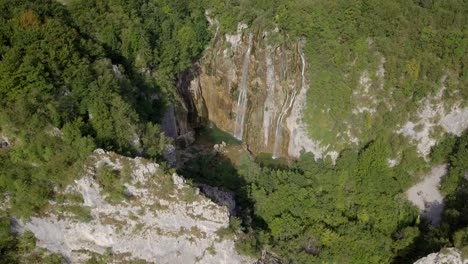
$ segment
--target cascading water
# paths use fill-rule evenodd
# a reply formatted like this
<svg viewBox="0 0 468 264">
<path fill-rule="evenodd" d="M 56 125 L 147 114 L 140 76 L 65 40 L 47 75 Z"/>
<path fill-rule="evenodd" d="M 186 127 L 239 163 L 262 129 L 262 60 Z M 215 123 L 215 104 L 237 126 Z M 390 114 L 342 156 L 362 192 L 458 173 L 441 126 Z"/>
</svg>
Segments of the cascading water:
<svg viewBox="0 0 468 264">
<path fill-rule="evenodd" d="M 264 142 L 265 147 L 268 145 L 270 128 L 274 116 L 276 111 L 274 110 L 276 109 L 274 100 L 275 94 L 275 87 L 276 83 L 275 76 L 275 70 L 272 58 L 271 47 L 267 45 L 266 52 L 266 76 L 267 92 L 267 96 L 265 102 L 263 118 L 263 130 L 264 134 L 263 136 Z"/>
<path fill-rule="evenodd" d="M 247 93 L 248 75 L 250 60 L 250 56 L 252 45 L 253 35 L 251 32 L 249 35 L 248 48 L 245 55 L 243 64 L 242 69 L 242 74 L 241 81 L 239 87 L 239 94 L 237 104 L 236 115 L 236 119 L 234 133 L 234 137 L 239 140 L 242 140 L 243 136 L 245 116 L 247 107 Z"/>
<path fill-rule="evenodd" d="M 295 89 L 291 97 L 287 96 L 285 100 L 281 109 L 281 112 L 277 120 L 276 126 L 275 137 L 272 159 L 278 158 L 280 154 L 280 148 L 282 144 L 283 136 L 283 131 L 284 123 L 283 121 L 286 114 L 291 110 L 296 98 L 298 91 L 304 89 L 306 85 L 305 76 L 305 65 L 306 67 L 305 58 L 303 52 L 301 48 L 299 48 L 299 52 L 301 59 L 302 66 L 301 75 L 302 80 L 300 89 Z"/>
<path fill-rule="evenodd" d="M 282 137 L 283 129 L 282 120 L 285 113 L 284 108 L 285 110 L 285 105 L 286 105 L 288 101 L 289 95 L 287 95 L 282 105 L 280 114 L 277 120 L 276 125 L 275 134 L 275 138 L 273 152 L 272 159 L 275 159 L 279 157 L 280 145 L 281 147 L 282 141 Z"/>
<path fill-rule="evenodd" d="M 301 91 L 302 89 L 306 89 L 305 70 L 306 64 L 306 63 L 302 48 L 300 48 L 299 51 L 300 57 L 301 55 L 302 69 L 302 73 L 301 71 L 302 77 L 302 84 Z"/>
</svg>

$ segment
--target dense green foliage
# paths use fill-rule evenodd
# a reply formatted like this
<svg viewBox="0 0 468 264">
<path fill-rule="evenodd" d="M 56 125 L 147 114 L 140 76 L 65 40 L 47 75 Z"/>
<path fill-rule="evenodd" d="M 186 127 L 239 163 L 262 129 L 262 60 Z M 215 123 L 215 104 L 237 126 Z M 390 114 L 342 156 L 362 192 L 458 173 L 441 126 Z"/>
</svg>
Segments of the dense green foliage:
<svg viewBox="0 0 468 264">
<path fill-rule="evenodd" d="M 444 247 L 456 247 L 464 252 L 465 256 L 468 251 L 468 206 L 466 202 L 468 199 L 468 180 L 465 175 L 468 170 L 468 162 L 467 158 L 468 144 L 468 131 L 464 131 L 466 132 L 459 138 L 448 137 L 433 148 L 431 159 L 436 164 L 443 162 L 448 164 L 448 174 L 443 178 L 441 189 L 444 194 L 445 207 L 441 221 L 438 226 L 433 226 L 423 221 L 420 225 L 421 234 L 410 247 L 407 248 L 395 263 L 402 262 L 403 260 L 414 261 L 419 257 L 438 250 Z M 441 153 L 445 153 L 442 157 Z"/>
<path fill-rule="evenodd" d="M 62 199 L 57 191 L 80 175 L 85 158 L 97 147 L 129 155 L 141 155 L 150 158 L 160 158 L 164 148 L 169 141 L 161 132 L 157 124 L 167 102 L 173 100 L 173 86 L 175 75 L 191 64 L 200 54 L 210 37 L 204 15 L 204 9 L 195 1 L 176 2 L 167 0 L 145 1 L 67 1 L 65 6 L 56 1 L 0 0 L 0 140 L 8 140 L 8 146 L 0 150 L 0 186 L 1 200 L 10 199 L 9 213 L 16 217 L 28 217 L 38 212 L 52 199 Z M 0 228 L 1 259 L 9 263 L 17 262 L 30 263 L 60 263 L 54 256 L 41 259 L 37 253 L 37 259 L 21 259 L 32 250 L 19 250 L 18 246 L 22 245 L 10 231 L 9 219 L 2 216 Z M 105 167 L 96 174 L 110 201 L 117 202 L 125 198 L 122 175 L 118 175 Z M 80 206 L 64 208 L 82 220 L 89 220 L 89 212 Z"/>
<path fill-rule="evenodd" d="M 163 0 L 153 1 L 149 0 L 139 1 L 110 0 L 106 1 L 84 0 L 74 0 L 70 5 L 71 12 L 81 31 L 89 36 L 108 50 L 112 59 L 117 59 L 127 67 L 152 77 L 147 80 L 151 86 L 164 90 L 166 96 L 174 91 L 173 86 L 174 74 L 180 72 L 191 65 L 192 61 L 200 55 L 210 37 L 207 27 L 207 22 L 204 16 L 204 10 L 198 1 L 177 1 Z M 155 114 L 151 111 L 146 111 L 146 114 Z"/>
<path fill-rule="evenodd" d="M 11 200 L 13 214 L 27 217 L 42 207 L 54 196 L 53 187 L 63 186 L 77 176 L 83 160 L 94 148 L 99 147 L 130 155 L 138 154 L 153 158 L 160 157 L 164 147 L 168 142 L 156 124 L 164 108 L 165 103 L 173 98 L 172 89 L 175 74 L 187 67 L 201 52 L 209 37 L 202 8 L 193 1 L 178 3 L 163 0 L 157 1 L 69 1 L 66 7 L 55 1 L 44 2 L 3 0 L 0 4 L 0 132 L 10 143 L 11 147 L 0 151 L 0 192 L 8 193 Z"/>
<path fill-rule="evenodd" d="M 449 170 L 447 175 L 442 182 L 442 190 L 446 195 L 445 200 L 446 204 L 446 208 L 444 212 L 443 219 L 440 229 L 442 231 L 440 236 L 443 238 L 448 238 L 450 244 L 459 248 L 463 248 L 465 255 L 465 257 L 468 252 L 468 179 L 467 175 L 468 169 L 468 130 L 461 136 L 463 137 L 458 138 L 455 143 L 449 156 Z"/>
<path fill-rule="evenodd" d="M 414 176 L 421 172 L 420 165 L 412 163 L 412 155 L 404 154 L 403 161 L 391 169 L 387 164 L 391 151 L 390 143 L 382 136 L 359 151 L 347 150 L 342 152 L 335 165 L 313 160 L 312 154 L 305 154 L 289 168 L 282 166 L 276 168 L 262 167 L 249 158 L 243 159 L 240 166 L 235 166 L 221 154 L 200 155 L 185 165 L 181 172 L 195 183 L 202 183 L 220 187 L 233 192 L 236 198 L 238 216 L 242 221 L 242 227 L 238 225 L 237 218 L 233 218 L 233 226 L 237 226 L 238 230 L 231 228 L 239 238 L 236 246 L 240 252 L 257 257 L 261 249 L 269 250 L 288 263 L 409 263 L 441 248 L 454 246 L 467 251 L 468 233 L 467 182 L 465 174 L 468 169 L 467 141 L 468 133 L 459 138 L 449 137 L 434 148 L 432 156 L 434 164 L 449 162 L 448 174 L 441 185 L 446 195 L 446 207 L 440 225 L 434 226 L 419 217 L 419 212 L 407 200 L 405 192 L 414 182 Z"/>
<path fill-rule="evenodd" d="M 278 26 L 292 38 L 305 38 L 309 77 L 314 88 L 309 91 L 306 120 L 314 137 L 343 148 L 343 144 L 334 137 L 349 123 L 361 128 L 357 135 L 364 144 L 357 149 L 342 151 L 337 163 L 316 161 L 308 153 L 291 166 L 261 167 L 247 157 L 238 168 L 219 153 L 199 156 L 188 162 L 181 172 L 195 182 L 226 188 L 236 194 L 238 219 L 234 217 L 230 228 L 240 237 L 237 246 L 242 252 L 255 255 L 265 248 L 289 263 L 376 263 L 405 262 L 445 246 L 465 247 L 468 242 L 468 194 L 466 174 L 468 163 L 468 136 L 444 139 L 432 152 L 432 164 L 449 163 L 449 172 L 442 185 L 447 205 L 440 227 L 432 227 L 419 219 L 417 210 L 409 204 L 404 193 L 414 179 L 427 165 L 403 139 L 388 131 L 414 111 L 420 99 L 439 90 L 442 76 L 446 76 L 444 100 L 449 104 L 455 97 L 467 99 L 467 58 L 466 3 L 461 0 L 387 1 L 353 0 L 227 1 L 167 0 L 70 0 L 64 5 L 52 0 L 0 0 L 0 140 L 8 139 L 8 146 L 0 150 L 0 201 L 9 200 L 11 208 L 0 214 L 0 263 L 60 263 L 60 257 L 35 250 L 35 240 L 29 232 L 19 237 L 11 232 L 11 217 L 29 217 L 38 212 L 51 200 L 65 199 L 56 192 L 78 177 L 87 156 L 97 147 L 125 154 L 159 159 L 167 141 L 157 124 L 166 104 L 175 99 L 173 85 L 175 76 L 198 58 L 210 38 L 203 9 L 209 7 L 224 31 L 234 30 L 240 21 L 264 28 Z M 350 98 L 364 69 L 372 71 L 378 68 L 382 55 L 385 59 L 385 83 L 376 95 L 388 99 L 388 103 L 395 106 L 391 112 L 384 102 L 375 116 L 358 116 L 351 114 L 355 103 Z M 127 176 L 102 166 L 95 177 L 112 203 L 126 198 L 124 184 Z M 238 144 L 215 129 L 201 134 L 203 139 Z M 79 219 L 89 221 L 89 211 L 79 206 L 68 209 Z M 399 165 L 390 169 L 387 161 L 397 153 L 402 157 Z M 105 263 L 108 255 L 90 258 L 90 263 Z"/>
<path fill-rule="evenodd" d="M 389 149 L 388 143 L 380 140 L 371 143 L 359 153 L 351 151 L 343 152 L 336 166 L 328 166 L 322 163 L 315 163 L 308 154 L 300 160 L 295 169 L 289 170 L 271 170 L 267 168 L 261 169 L 252 164 L 240 170 L 240 174 L 247 178 L 250 183 L 249 189 L 255 204 L 255 213 L 265 221 L 268 227 L 267 231 L 260 234 L 259 240 L 269 246 L 286 260 L 298 263 L 345 262 L 350 263 L 388 263 L 415 239 L 420 234 L 416 224 L 417 212 L 409 203 L 403 193 L 410 177 L 396 168 L 391 170 L 387 164 Z"/>
</svg>

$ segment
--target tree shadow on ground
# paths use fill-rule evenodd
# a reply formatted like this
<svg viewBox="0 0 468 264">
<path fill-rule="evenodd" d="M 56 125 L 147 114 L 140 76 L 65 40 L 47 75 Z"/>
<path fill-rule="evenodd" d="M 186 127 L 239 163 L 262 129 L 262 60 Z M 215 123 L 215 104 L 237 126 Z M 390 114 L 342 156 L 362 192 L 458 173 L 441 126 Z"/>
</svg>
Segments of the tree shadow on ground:
<svg viewBox="0 0 468 264">
<path fill-rule="evenodd" d="M 420 234 L 413 241 L 410 245 L 398 252 L 398 256 L 393 260 L 392 264 L 410 264 L 421 258 L 426 256 L 431 253 L 438 252 L 444 245 L 447 241 L 441 238 L 446 237 L 446 226 L 440 223 L 442 211 L 443 213 L 444 204 L 437 201 L 435 201 L 426 205 L 426 209 L 421 214 L 422 219 L 419 225 Z"/>
<path fill-rule="evenodd" d="M 250 231 L 256 232 L 267 229 L 267 225 L 263 219 L 255 215 L 253 211 L 254 203 L 249 194 L 249 183 L 241 176 L 240 176 L 236 167 L 229 158 L 222 153 L 214 151 L 207 153 L 200 153 L 184 164 L 178 171 L 186 179 L 192 182 L 193 186 L 199 187 L 201 192 L 211 199 L 212 201 L 221 205 L 225 205 L 222 199 L 215 198 L 206 186 L 216 187 L 220 190 L 229 192 L 233 194 L 236 206 L 230 215 L 239 218 L 242 222 L 242 228 L 245 234 Z M 256 248 L 257 252 L 262 248 Z"/>
</svg>

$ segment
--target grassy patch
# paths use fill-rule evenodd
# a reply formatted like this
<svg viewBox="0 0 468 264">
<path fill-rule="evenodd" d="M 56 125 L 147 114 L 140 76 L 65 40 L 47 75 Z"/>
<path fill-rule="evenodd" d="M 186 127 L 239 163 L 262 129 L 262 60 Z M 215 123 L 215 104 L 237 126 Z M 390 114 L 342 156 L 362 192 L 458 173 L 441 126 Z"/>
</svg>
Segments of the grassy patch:
<svg viewBox="0 0 468 264">
<path fill-rule="evenodd" d="M 189 203 L 193 203 L 200 200 L 202 196 L 196 195 L 194 188 L 190 187 L 186 187 L 182 189 L 183 193 L 183 198 L 182 198 L 184 202 Z"/>
<path fill-rule="evenodd" d="M 213 124 L 214 125 L 210 128 L 211 127 L 206 127 L 204 128 L 200 131 L 197 140 L 212 144 L 219 144 L 223 142 L 223 141 L 227 144 L 233 144 L 231 145 L 241 144 L 241 141 L 240 141 L 235 138 L 230 134 L 218 128 Z"/>
<path fill-rule="evenodd" d="M 212 244 L 205 250 L 209 251 L 207 252 L 213 256 L 217 255 L 216 254 L 216 251 L 214 245 L 215 244 Z"/>
<path fill-rule="evenodd" d="M 220 228 L 215 232 L 217 236 L 218 236 L 220 240 L 229 239 L 233 238 L 235 234 L 235 233 L 231 228 L 227 227 L 224 227 Z"/>
<path fill-rule="evenodd" d="M 467 260 L 468 258 L 468 245 L 466 246 L 464 246 L 461 250 L 461 256 L 463 261 Z"/>
<path fill-rule="evenodd" d="M 55 197 L 55 201 L 59 203 L 63 203 L 67 202 L 76 203 L 80 204 L 84 202 L 84 200 L 81 194 L 76 192 L 72 192 L 74 193 L 61 193 L 56 195 Z"/>
<path fill-rule="evenodd" d="M 65 209 L 68 212 L 72 213 L 75 217 L 75 219 L 80 221 L 83 222 L 90 222 L 93 218 L 91 214 L 91 210 L 89 207 L 85 206 L 72 205 L 70 206 L 66 206 Z"/>
<path fill-rule="evenodd" d="M 144 227 L 144 224 L 142 223 L 138 223 L 135 227 L 132 232 L 133 234 L 137 234 L 141 233 Z"/>
<path fill-rule="evenodd" d="M 124 180 L 120 172 L 120 171 L 114 169 L 108 165 L 103 165 L 98 168 L 97 173 L 97 181 L 100 185 L 106 195 L 106 199 L 109 203 L 114 204 L 118 203 L 122 201 L 127 198 L 128 198 L 124 184 Z"/>
<path fill-rule="evenodd" d="M 156 212 L 157 211 L 161 211 L 170 209 L 168 205 L 162 205 L 159 201 L 155 201 L 150 207 L 151 210 Z"/>
</svg>

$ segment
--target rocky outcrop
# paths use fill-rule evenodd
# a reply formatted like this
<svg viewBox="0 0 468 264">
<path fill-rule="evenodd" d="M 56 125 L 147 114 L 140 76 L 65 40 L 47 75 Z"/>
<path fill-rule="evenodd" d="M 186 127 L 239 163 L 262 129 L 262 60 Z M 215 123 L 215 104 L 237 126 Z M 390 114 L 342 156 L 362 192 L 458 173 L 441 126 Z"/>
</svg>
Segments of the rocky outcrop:
<svg viewBox="0 0 468 264">
<path fill-rule="evenodd" d="M 214 187 L 204 184 L 200 184 L 199 186 L 202 193 L 206 196 L 212 199 L 216 204 L 227 207 L 231 215 L 234 215 L 235 211 L 236 203 L 235 204 L 234 194 L 231 192 L 223 190 L 222 189 L 218 187 Z"/>
<path fill-rule="evenodd" d="M 159 165 L 139 158 L 132 159 L 98 150 L 90 159 L 86 175 L 68 187 L 63 195 L 67 197 L 82 197 L 62 202 L 51 203 L 49 211 L 42 216 L 32 217 L 29 222 L 18 223 L 18 231 L 30 230 L 38 239 L 37 245 L 64 256 L 72 263 L 83 263 L 93 254 L 102 254 L 112 251 L 111 263 L 124 263 L 132 259 L 138 259 L 153 263 L 250 263 L 254 261 L 238 255 L 234 248 L 234 241 L 218 236 L 218 230 L 228 227 L 229 219 L 227 208 L 219 206 L 201 195 L 194 189 L 185 184 L 183 178 L 175 174 L 166 176 Z M 129 177 L 125 187 L 128 199 L 117 204 L 109 202 L 97 180 L 96 169 L 102 166 L 107 166 L 120 173 L 122 177 Z M 60 208 L 75 208 L 74 212 L 89 212 L 85 220 L 79 219 L 66 210 L 57 210 Z"/>
<path fill-rule="evenodd" d="M 438 224 L 440 221 L 444 207 L 444 200 L 442 195 L 439 189 L 441 179 L 446 173 L 447 169 L 447 165 L 441 165 L 435 167 L 431 170 L 429 174 L 424 176 L 422 181 L 415 185 L 410 188 L 406 193 L 408 198 L 421 212 L 421 216 L 429 221 L 434 225 Z"/>
<path fill-rule="evenodd" d="M 442 78 L 442 85 L 438 92 L 434 96 L 430 96 L 424 99 L 419 102 L 420 106 L 415 119 L 417 120 L 411 120 L 405 123 L 397 132 L 404 135 L 417 145 L 417 148 L 419 155 L 427 159 L 431 149 L 444 134 L 451 134 L 460 137 L 464 130 L 468 128 L 468 107 L 463 106 L 463 99 L 458 100 L 450 107 L 445 106 L 443 98 L 446 89 L 445 85 L 446 77 Z"/>
<path fill-rule="evenodd" d="M 276 256 L 272 253 L 266 250 L 263 250 L 262 253 L 261 258 L 255 262 L 253 263 L 256 264 L 282 264 L 281 260 Z"/>
<path fill-rule="evenodd" d="M 8 138 L 2 134 L 0 134 L 0 149 L 5 149 L 10 147 L 10 143 Z"/>
<path fill-rule="evenodd" d="M 188 104 L 181 103 L 176 105 L 170 105 L 166 110 L 161 121 L 161 127 L 165 135 L 173 139 L 174 141 L 174 145 L 181 148 L 184 148 L 192 144 L 195 140 L 195 133 L 194 129 L 201 123 L 190 119 L 194 113 L 192 109 L 187 109 L 186 106 Z"/>
<path fill-rule="evenodd" d="M 246 143 L 250 151 L 256 154 L 261 153 L 272 153 L 273 157 L 298 156 L 302 150 L 313 152 L 317 157 L 321 157 L 328 149 L 309 138 L 302 120 L 308 86 L 308 81 L 305 74 L 307 65 L 303 51 L 304 42 L 288 39 L 287 35 L 278 31 L 266 32 L 256 29 L 249 29 L 245 24 L 239 24 L 237 33 L 221 35 L 217 32 L 210 47 L 205 51 L 205 55 L 202 59 L 191 71 L 192 79 L 188 80 L 178 89 L 184 98 L 190 98 L 189 105 L 193 106 L 196 112 L 202 119 L 211 121 L 219 128 L 230 133 L 238 139 Z"/>
<path fill-rule="evenodd" d="M 468 259 L 463 259 L 462 255 L 458 249 L 454 248 L 446 248 L 444 249 L 443 249 L 439 252 L 430 254 L 426 257 L 420 259 L 415 262 L 414 264 L 466 264 L 468 263 Z"/>
</svg>

